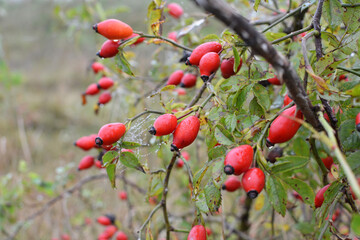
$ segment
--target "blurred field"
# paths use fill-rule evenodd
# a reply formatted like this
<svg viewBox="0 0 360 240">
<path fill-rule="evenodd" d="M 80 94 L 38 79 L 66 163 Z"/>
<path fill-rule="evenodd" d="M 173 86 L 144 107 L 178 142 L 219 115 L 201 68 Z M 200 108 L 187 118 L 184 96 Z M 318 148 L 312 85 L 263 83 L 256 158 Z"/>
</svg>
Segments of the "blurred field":
<svg viewBox="0 0 360 240">
<path fill-rule="evenodd" d="M 0 73 L 0 176 L 8 175 L 9 181 L 0 195 L 13 197 L 8 199 L 15 207 L 10 219 L 0 221 L 7 233 L 11 233 L 16 223 L 28 216 L 63 189 L 73 186 L 79 179 L 99 172 L 95 169 L 84 173 L 76 171 L 76 166 L 85 153 L 71 145 L 77 138 L 97 132 L 100 126 L 111 121 L 123 121 L 139 112 L 144 106 L 160 108 L 153 98 L 147 103 L 140 103 L 137 109 L 127 109 L 126 102 L 134 102 L 135 96 L 127 93 L 125 89 L 119 91 L 119 100 L 125 94 L 126 98 L 103 108 L 98 116 L 94 115 L 92 107 L 97 98 L 90 99 L 86 106 L 81 105 L 81 94 L 89 84 L 96 81 L 98 77 L 89 70 L 89 66 L 104 39 L 93 32 L 90 25 L 100 20 L 94 11 L 82 23 L 77 16 L 74 21 L 64 22 L 55 14 L 56 10 L 76 9 L 68 14 L 81 14 L 84 6 L 82 1 L 35 1 L 1 1 L 0 6 L 0 60 L 7 65 L 7 70 Z M 75 239 L 94 239 L 101 231 L 99 226 L 84 228 L 84 218 L 89 217 L 93 220 L 101 214 L 119 208 L 119 221 L 124 222 L 128 215 L 125 202 L 118 202 L 117 191 L 112 190 L 107 178 L 85 186 L 81 194 L 76 193 L 59 202 L 42 216 L 21 230 L 17 239 L 48 239 L 58 237 L 62 233 L 69 233 Z M 124 20 L 135 29 L 139 31 L 147 31 L 145 25 L 147 5 L 140 1 L 101 1 L 104 10 L 113 10 L 113 6 L 119 6 L 120 13 L 107 16 Z M 137 56 L 134 63 L 137 67 L 140 75 L 147 76 L 150 65 L 150 57 L 156 47 L 149 45 L 131 49 Z M 147 204 L 135 215 L 137 220 L 145 219 L 151 206 Z M 147 91 L 156 83 L 145 83 L 139 81 L 134 84 L 145 84 L 139 95 Z M 145 196 L 134 192 L 137 203 L 144 203 Z M 178 199 L 181 191 L 171 197 L 186 204 L 187 199 Z M 189 13 L 194 10 L 193 4 L 184 6 Z M 171 55 L 159 56 L 159 59 L 179 57 Z M 143 156 L 150 159 L 155 155 L 142 152 Z M 169 69 L 163 64 L 159 63 L 159 69 Z M 7 235 L 3 231 L 0 235 L 1 240 Z M 129 176 L 135 181 L 139 181 L 139 177 Z M 95 1 L 87 1 L 94 6 Z M 127 86 L 131 89 L 131 83 L 127 82 Z M 171 19 L 169 26 L 174 24 Z M 119 182 L 120 190 L 123 185 Z M 34 188 L 37 183 L 40 187 Z M 208 32 L 208 28 L 202 30 Z"/>
</svg>

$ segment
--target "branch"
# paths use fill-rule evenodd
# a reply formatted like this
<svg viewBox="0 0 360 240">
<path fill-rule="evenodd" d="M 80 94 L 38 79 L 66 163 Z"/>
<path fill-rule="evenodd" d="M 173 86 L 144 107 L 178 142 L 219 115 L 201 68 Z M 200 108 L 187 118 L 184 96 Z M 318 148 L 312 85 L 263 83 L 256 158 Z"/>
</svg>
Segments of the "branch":
<svg viewBox="0 0 360 240">
<path fill-rule="evenodd" d="M 319 0 L 318 6 L 314 16 L 313 19 L 312 23 L 314 27 L 314 30 L 317 31 L 315 35 L 315 43 L 316 55 L 318 61 L 323 55 L 322 50 L 321 34 L 321 30 L 320 21 L 322 13 L 322 9 L 324 0 Z"/>
<path fill-rule="evenodd" d="M 220 0 L 193 0 L 199 5 L 209 12 L 213 14 L 226 25 L 233 29 L 251 48 L 255 54 L 259 55 L 265 58 L 273 67 L 276 70 L 278 78 L 285 82 L 288 89 L 296 104 L 300 109 L 310 124 L 316 129 L 321 129 L 321 126 L 314 111 L 314 108 L 307 96 L 300 79 L 295 70 L 291 65 L 287 58 L 277 52 L 275 48 L 258 32 L 256 30 L 248 21 L 235 10 L 231 8 L 228 4 Z M 296 11 L 300 11 L 301 8 L 297 8 L 292 12 L 286 15 L 292 14 Z"/>
<path fill-rule="evenodd" d="M 309 141 L 310 145 L 310 148 L 318 165 L 319 166 L 322 173 L 322 181 L 324 186 L 328 184 L 327 175 L 328 171 L 327 170 L 318 153 L 318 151 L 315 143 L 315 139 L 311 137 Z"/>
<path fill-rule="evenodd" d="M 166 171 L 166 175 L 164 181 L 163 191 L 161 203 L 163 210 L 164 219 L 166 227 L 166 239 L 169 240 L 170 240 L 170 233 L 173 229 L 169 221 L 169 218 L 167 210 L 167 204 L 166 200 L 167 200 L 168 187 L 170 175 L 177 158 L 178 154 L 179 153 L 175 151 L 169 164 Z"/>
<path fill-rule="evenodd" d="M 295 31 L 285 36 L 275 40 L 270 43 L 275 44 L 276 44 L 285 40 L 294 36 L 298 36 L 296 35 L 303 33 L 312 29 L 313 27 L 314 26 L 310 25 L 306 27 L 297 31 Z"/>
<path fill-rule="evenodd" d="M 179 48 L 192 52 L 192 49 L 178 43 L 172 40 L 162 36 L 151 35 L 145 34 L 141 32 L 138 32 L 134 31 L 134 33 L 136 33 L 140 35 L 140 37 L 151 38 L 161 39 L 162 40 L 168 42 L 173 45 Z"/>
<path fill-rule="evenodd" d="M 146 220 L 140 228 L 137 233 L 138 233 L 138 240 L 141 240 L 141 237 L 142 231 L 149 222 L 153 216 L 157 211 L 159 209 L 163 206 L 162 205 L 160 202 L 151 212 Z"/>
<path fill-rule="evenodd" d="M 346 68 L 339 66 L 336 68 L 339 69 L 353 74 L 359 77 L 360 77 L 360 73 L 355 71 L 351 69 Z"/>
</svg>

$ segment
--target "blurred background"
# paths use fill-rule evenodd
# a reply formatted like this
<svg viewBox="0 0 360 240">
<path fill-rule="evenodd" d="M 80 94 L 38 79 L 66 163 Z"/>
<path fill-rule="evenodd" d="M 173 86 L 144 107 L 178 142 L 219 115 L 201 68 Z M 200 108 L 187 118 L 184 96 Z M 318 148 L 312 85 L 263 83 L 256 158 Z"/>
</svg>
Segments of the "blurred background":
<svg viewBox="0 0 360 240">
<path fill-rule="evenodd" d="M 111 75 L 117 82 L 116 99 L 100 110 L 98 115 L 94 114 L 93 107 L 97 101 L 97 97 L 88 98 L 88 104 L 82 107 L 81 96 L 89 84 L 96 82 L 101 76 L 93 73 L 90 67 L 94 59 L 108 66 L 114 65 L 113 60 L 100 60 L 95 54 L 100 48 L 105 39 L 91 29 L 93 24 L 107 18 L 116 18 L 124 21 L 138 31 L 147 31 L 146 19 L 148 3 L 143 1 L 47 0 L 1 0 L 0 5 L 0 192 L 0 239 L 5 239 L 11 235 L 22 220 L 29 216 L 51 199 L 87 176 L 99 173 L 98 169 L 93 169 L 88 172 L 77 172 L 77 164 L 85 154 L 96 155 L 97 151 L 92 149 L 88 154 L 73 146 L 73 142 L 83 136 L 96 133 L 101 126 L 111 121 L 123 121 L 141 111 L 144 107 L 161 108 L 155 99 L 142 101 L 135 107 L 136 100 L 153 87 L 175 67 L 170 65 L 181 57 L 182 51 L 175 50 L 170 46 L 163 46 L 171 51 L 159 55 L 159 47 L 155 45 L 142 45 L 130 50 L 129 59 L 135 70 L 135 75 L 144 77 L 130 81 L 118 75 Z M 24 225 L 17 235 L 17 239 L 45 239 L 58 238 L 62 234 L 69 234 L 74 239 L 95 239 L 100 230 L 96 230 L 97 226 L 90 228 L 84 227 L 102 214 L 116 210 L 119 217 L 119 224 L 128 217 L 126 203 L 117 201 L 117 190 L 112 190 L 108 179 L 104 178 L 88 185 L 79 193 L 64 198 L 46 211 L 43 215 Z M 181 2 L 185 12 L 197 18 L 205 16 L 190 2 Z M 184 22 L 180 23 L 173 19 L 167 19 L 163 29 L 165 33 L 183 26 Z M 203 26 L 201 30 L 204 34 L 212 33 L 219 34 L 220 30 L 214 32 L 215 20 L 211 27 Z M 144 125 L 139 124 L 133 128 L 144 128 L 142 133 L 133 136 L 133 140 L 140 139 L 145 130 Z M 146 197 L 142 194 L 133 197 L 144 203 Z M 148 212 L 144 212 L 138 219 L 146 219 Z M 152 60 L 155 54 L 158 61 Z M 136 175 L 134 181 L 140 180 Z M 141 155 L 149 156 L 148 152 Z M 185 205 L 188 200 L 183 198 Z M 183 185 L 187 182 L 186 176 Z M 149 75 L 151 80 L 146 80 Z"/>
</svg>

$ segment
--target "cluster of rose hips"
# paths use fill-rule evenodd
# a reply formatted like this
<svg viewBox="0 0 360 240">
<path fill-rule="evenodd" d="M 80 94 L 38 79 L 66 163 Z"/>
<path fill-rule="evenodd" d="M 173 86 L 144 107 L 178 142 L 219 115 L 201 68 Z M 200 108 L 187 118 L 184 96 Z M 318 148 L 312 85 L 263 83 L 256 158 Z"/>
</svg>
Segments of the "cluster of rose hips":
<svg viewBox="0 0 360 240">
<path fill-rule="evenodd" d="M 104 76 L 104 71 L 105 69 L 103 65 L 97 62 L 92 63 L 92 68 L 94 72 L 94 73 L 103 72 L 103 75 L 99 80 L 97 83 L 93 83 L 88 86 L 86 90 L 82 95 L 82 104 L 84 105 L 87 103 L 86 96 L 92 96 L 96 95 L 102 90 L 107 90 L 111 88 L 114 84 L 114 81 L 110 78 L 105 75 Z M 99 106 L 104 105 L 111 101 L 112 97 L 110 92 L 108 91 L 103 91 L 99 96 L 97 104 L 95 109 L 95 113 L 97 113 Z"/>
<path fill-rule="evenodd" d="M 110 214 L 106 214 L 97 218 L 97 222 L 100 224 L 107 227 L 105 229 L 98 237 L 98 240 L 107 240 L 111 239 L 115 234 L 116 236 L 116 240 L 128 240 L 128 239 L 127 235 L 123 232 L 118 230 L 117 225 L 116 227 L 115 222 L 116 218 L 115 215 Z"/>
</svg>

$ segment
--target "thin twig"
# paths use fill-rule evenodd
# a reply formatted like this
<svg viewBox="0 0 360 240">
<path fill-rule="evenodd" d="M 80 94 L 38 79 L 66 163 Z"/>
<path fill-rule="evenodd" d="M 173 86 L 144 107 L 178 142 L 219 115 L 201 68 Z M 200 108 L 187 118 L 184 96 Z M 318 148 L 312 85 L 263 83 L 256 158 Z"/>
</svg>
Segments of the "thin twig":
<svg viewBox="0 0 360 240">
<path fill-rule="evenodd" d="M 339 69 L 353 74 L 360 77 L 360 72 L 357 72 L 351 69 L 346 68 L 344 67 L 338 66 L 337 69 Z"/>
<path fill-rule="evenodd" d="M 151 38 L 159 39 L 170 43 L 171 44 L 177 47 L 191 52 L 193 51 L 192 49 L 178 43 L 168 38 L 161 36 L 152 35 L 141 33 L 143 32 L 135 32 L 134 30 L 134 33 L 136 33 L 140 35 L 140 37 Z"/>
<path fill-rule="evenodd" d="M 138 231 L 137 230 L 138 236 L 138 240 L 142 240 L 141 239 L 142 232 L 143 230 L 150 221 L 155 213 L 162 207 L 162 205 L 160 202 L 150 213 L 148 217 Z"/>
<path fill-rule="evenodd" d="M 315 139 L 311 137 L 309 140 L 310 146 L 310 148 L 319 167 L 322 173 L 322 181 L 324 186 L 328 184 L 327 175 L 328 172 L 325 166 L 318 153 L 318 151 L 315 143 Z"/>
<path fill-rule="evenodd" d="M 318 238 L 318 240 L 324 239 L 323 238 L 323 237 L 326 231 L 330 224 L 330 221 L 332 221 L 332 216 L 334 212 L 335 208 L 335 207 L 337 203 L 341 198 L 344 194 L 344 192 L 342 191 L 340 191 L 335 198 L 331 206 L 330 207 L 329 212 L 329 216 L 328 220 L 325 224 Z"/>
<path fill-rule="evenodd" d="M 164 181 L 163 191 L 161 203 L 163 210 L 164 219 L 166 228 L 166 239 L 169 240 L 170 240 L 170 233 L 173 229 L 169 221 L 169 218 L 167 210 L 167 200 L 168 186 L 171 172 L 176 161 L 178 154 L 179 153 L 175 151 L 169 164 L 166 171 L 166 175 Z"/>
<path fill-rule="evenodd" d="M 306 27 L 297 31 L 295 31 L 285 36 L 275 40 L 270 43 L 275 44 L 276 44 L 285 40 L 294 36 L 298 36 L 297 35 L 308 31 L 314 28 L 312 27 L 314 26 L 310 25 Z"/>
</svg>

